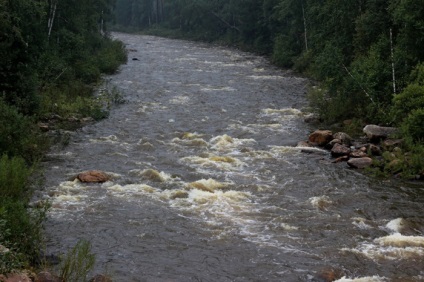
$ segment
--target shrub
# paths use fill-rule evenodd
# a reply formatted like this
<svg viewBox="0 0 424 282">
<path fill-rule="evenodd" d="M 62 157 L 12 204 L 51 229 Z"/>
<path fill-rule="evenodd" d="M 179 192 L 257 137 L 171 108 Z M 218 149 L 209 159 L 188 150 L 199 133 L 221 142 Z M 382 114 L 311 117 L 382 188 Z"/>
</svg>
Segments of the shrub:
<svg viewBox="0 0 424 282">
<path fill-rule="evenodd" d="M 407 86 L 400 94 L 396 95 L 393 99 L 393 106 L 392 111 L 394 115 L 395 119 L 397 119 L 398 123 L 402 121 L 403 118 L 407 117 L 410 112 L 416 109 L 424 108 L 424 86 L 415 83 Z"/>
<path fill-rule="evenodd" d="M 93 267 L 95 263 L 95 255 L 91 253 L 91 244 L 87 241 L 81 240 L 67 253 L 63 260 L 61 264 L 61 271 L 60 276 L 64 281 L 71 282 L 79 282 L 86 281 L 88 273 Z"/>
<path fill-rule="evenodd" d="M 7 105 L 1 98 L 0 101 L 0 155 L 6 153 L 10 156 L 21 156 L 29 162 L 33 162 L 39 159 L 42 155 L 45 149 L 45 138 L 40 133 L 38 129 L 32 120 L 32 119 L 19 113 L 15 107 Z"/>
<path fill-rule="evenodd" d="M 6 252 L 0 252 L 0 273 L 6 273 L 12 271 L 10 270 L 26 266 L 36 261 L 39 257 L 39 252 L 42 241 L 41 224 L 45 216 L 47 206 L 40 209 L 28 209 L 28 202 L 31 196 L 28 187 L 28 179 L 32 171 L 21 157 L 16 157 L 10 158 L 6 155 L 3 155 L 0 160 L 0 244 L 9 250 Z"/>
<path fill-rule="evenodd" d="M 422 108 L 411 111 L 409 115 L 404 119 L 401 125 L 402 132 L 404 136 L 408 136 L 413 139 L 411 140 L 414 142 L 418 142 L 424 140 L 424 107 Z"/>
</svg>

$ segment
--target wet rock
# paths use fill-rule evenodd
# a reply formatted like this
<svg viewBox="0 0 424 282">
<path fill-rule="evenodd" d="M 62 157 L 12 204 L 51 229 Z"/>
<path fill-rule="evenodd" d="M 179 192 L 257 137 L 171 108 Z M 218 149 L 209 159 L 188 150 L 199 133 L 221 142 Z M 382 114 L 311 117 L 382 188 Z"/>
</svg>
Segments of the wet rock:
<svg viewBox="0 0 424 282">
<path fill-rule="evenodd" d="M 334 146 L 336 144 L 342 144 L 342 141 L 339 139 L 334 139 L 330 141 L 326 146 L 326 148 L 330 149 L 331 150 Z"/>
<path fill-rule="evenodd" d="M 83 172 L 78 175 L 77 177 L 81 182 L 94 183 L 102 183 L 110 180 L 110 176 L 109 176 L 105 173 L 101 171 L 96 170 L 92 170 L 92 171 Z"/>
<path fill-rule="evenodd" d="M 351 153 L 351 149 L 348 147 L 344 145 L 336 143 L 331 150 L 331 155 L 334 157 L 347 156 Z"/>
<path fill-rule="evenodd" d="M 58 276 L 51 273 L 47 271 L 43 271 L 39 273 L 38 273 L 35 279 L 35 282 L 63 282 L 63 280 Z"/>
<path fill-rule="evenodd" d="M 313 147 L 312 145 L 305 141 L 301 141 L 297 143 L 296 147 Z"/>
<path fill-rule="evenodd" d="M 309 135 L 309 139 L 308 139 L 310 143 L 316 144 L 319 146 L 324 146 L 330 142 L 333 138 L 332 132 L 329 130 L 317 130 L 313 132 L 313 133 Z"/>
<path fill-rule="evenodd" d="M 366 125 L 363 130 L 363 131 L 371 141 L 377 141 L 381 139 L 385 139 L 389 137 L 391 135 L 397 132 L 397 128 L 391 127 L 383 127 L 376 125 Z"/>
<path fill-rule="evenodd" d="M 333 135 L 334 140 L 335 139 L 336 139 L 340 140 L 342 144 L 349 146 L 350 146 L 353 140 L 349 135 L 343 132 L 338 132 Z"/>
<path fill-rule="evenodd" d="M 317 282 L 328 282 L 335 281 L 343 277 L 343 273 L 341 270 L 330 268 L 326 269 L 324 269 L 317 273 L 312 281 Z"/>
<path fill-rule="evenodd" d="M 347 163 L 350 167 L 354 168 L 361 169 L 371 166 L 373 161 L 372 160 L 372 159 L 368 157 L 363 157 L 365 158 L 354 158 L 350 159 Z"/>
<path fill-rule="evenodd" d="M 337 163 L 347 161 L 349 160 L 349 156 L 343 156 L 339 157 L 332 161 L 332 163 Z"/>
<path fill-rule="evenodd" d="M 13 274 L 1 275 L 0 276 L 0 281 L 5 282 L 33 282 L 27 274 L 17 273 L 11 273 Z"/>
<path fill-rule="evenodd" d="M 112 279 L 110 277 L 100 274 L 97 275 L 90 280 L 88 281 L 91 282 L 112 282 Z"/>
<path fill-rule="evenodd" d="M 366 149 L 365 147 L 365 151 L 361 148 L 362 149 L 355 150 L 351 152 L 349 156 L 353 158 L 361 158 L 366 157 L 369 155 L 366 153 Z"/>
</svg>

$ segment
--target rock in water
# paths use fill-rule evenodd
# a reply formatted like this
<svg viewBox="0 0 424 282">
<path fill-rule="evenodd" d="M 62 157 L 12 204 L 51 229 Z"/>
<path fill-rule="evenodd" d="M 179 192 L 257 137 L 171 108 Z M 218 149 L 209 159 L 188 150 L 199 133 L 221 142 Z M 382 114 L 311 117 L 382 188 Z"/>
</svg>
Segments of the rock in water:
<svg viewBox="0 0 424 282">
<path fill-rule="evenodd" d="M 102 183 L 107 181 L 110 180 L 110 177 L 105 173 L 101 171 L 96 170 L 92 170 L 92 171 L 83 172 L 78 175 L 77 177 L 81 182 L 94 183 Z"/>
<path fill-rule="evenodd" d="M 309 142 L 316 144 L 319 146 L 324 146 L 332 140 L 333 138 L 332 132 L 328 130 L 315 130 L 309 137 Z"/>
</svg>

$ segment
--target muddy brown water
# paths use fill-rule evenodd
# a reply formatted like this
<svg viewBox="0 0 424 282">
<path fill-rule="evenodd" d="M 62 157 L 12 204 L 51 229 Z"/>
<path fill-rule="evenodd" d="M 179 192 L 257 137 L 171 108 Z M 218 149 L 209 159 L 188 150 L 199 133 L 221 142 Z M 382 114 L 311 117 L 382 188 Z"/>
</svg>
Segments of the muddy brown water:
<svg viewBox="0 0 424 282">
<path fill-rule="evenodd" d="M 82 239 L 89 240 L 97 260 L 93 273 L 106 273 L 116 281 L 318 281 L 321 273 L 333 269 L 345 276 L 342 281 L 424 281 L 424 248 L 423 185 L 373 179 L 347 168 L 345 164 L 331 164 L 329 153 L 318 149 L 307 153 L 294 145 L 300 140 L 304 140 L 312 129 L 302 121 L 305 115 L 307 80 L 272 66 L 264 58 L 234 50 L 199 43 L 117 33 L 113 35 L 124 42 L 130 50 L 128 63 L 122 66 L 119 73 L 107 78 L 107 87 L 117 87 L 127 102 L 112 109 L 109 118 L 71 133 L 68 146 L 52 151 L 44 164 L 46 180 L 45 190 L 37 197 L 51 200 L 52 206 L 46 224 L 47 243 L 46 253 L 58 255 L 65 252 Z M 84 184 L 68 179 L 79 172 L 92 169 L 104 170 L 112 176 L 112 180 L 102 184 Z"/>
</svg>

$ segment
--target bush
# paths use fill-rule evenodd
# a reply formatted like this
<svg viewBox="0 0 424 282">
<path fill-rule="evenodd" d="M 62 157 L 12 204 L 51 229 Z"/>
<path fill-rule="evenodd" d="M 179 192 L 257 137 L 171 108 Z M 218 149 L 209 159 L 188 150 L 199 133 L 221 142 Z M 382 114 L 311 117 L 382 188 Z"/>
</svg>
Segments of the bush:
<svg viewBox="0 0 424 282">
<path fill-rule="evenodd" d="M 414 142 L 419 142 L 424 140 L 424 107 L 422 108 L 411 111 L 409 115 L 405 118 L 401 125 L 401 127 L 403 135 L 412 138 L 413 143 Z"/>
<path fill-rule="evenodd" d="M 73 282 L 81 282 L 87 280 L 87 276 L 89 272 L 93 267 L 95 263 L 95 255 L 91 253 L 91 246 L 89 242 L 82 240 L 77 243 L 66 255 L 61 264 L 61 272 L 60 276 L 64 281 Z"/>
<path fill-rule="evenodd" d="M 19 113 L 16 108 L 8 105 L 0 98 L 0 155 L 7 154 L 10 156 L 20 156 L 29 162 L 33 162 L 39 159 L 42 155 L 45 149 L 45 138 L 40 133 L 38 129 L 32 120 L 32 119 Z"/>
<path fill-rule="evenodd" d="M 417 109 L 424 108 L 424 86 L 415 83 L 407 86 L 400 94 L 396 95 L 393 99 L 393 106 L 392 110 L 394 117 L 399 124 L 405 117 L 407 117 L 410 112 Z"/>
<path fill-rule="evenodd" d="M 111 74 L 115 73 L 121 64 L 127 62 L 127 53 L 124 44 L 120 41 L 108 39 L 105 39 L 102 48 L 98 54 L 96 61 L 100 72 L 107 74 Z"/>
<path fill-rule="evenodd" d="M 28 186 L 28 179 L 33 169 L 26 166 L 25 161 L 20 157 L 9 158 L 7 155 L 3 155 L 0 160 L 0 243 L 4 248 L 8 248 L 6 252 L 0 252 L 0 273 L 7 273 L 14 269 L 28 266 L 38 260 L 39 256 L 39 252 L 42 242 L 41 224 L 45 216 L 47 206 L 41 209 L 28 209 L 28 202 L 31 195 Z"/>
<path fill-rule="evenodd" d="M 32 170 L 28 168 L 23 159 L 19 157 L 9 158 L 6 154 L 1 157 L 0 162 L 0 197 L 15 200 L 23 199 L 23 195 L 26 199 L 28 196 L 27 189 L 26 185 L 27 185 L 28 178 Z"/>
</svg>

